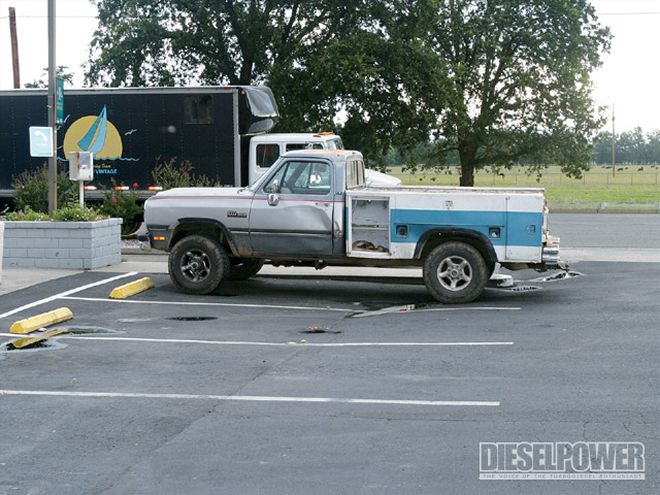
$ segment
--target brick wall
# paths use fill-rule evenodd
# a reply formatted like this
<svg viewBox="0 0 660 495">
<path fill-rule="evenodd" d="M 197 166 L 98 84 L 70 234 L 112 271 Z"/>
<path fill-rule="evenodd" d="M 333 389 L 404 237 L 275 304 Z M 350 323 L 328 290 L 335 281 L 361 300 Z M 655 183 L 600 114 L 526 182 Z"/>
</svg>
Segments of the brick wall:
<svg viewBox="0 0 660 495">
<path fill-rule="evenodd" d="M 5 222 L 3 261 L 5 267 L 92 269 L 117 264 L 121 261 L 121 219 L 110 219 L 94 222 Z"/>
</svg>

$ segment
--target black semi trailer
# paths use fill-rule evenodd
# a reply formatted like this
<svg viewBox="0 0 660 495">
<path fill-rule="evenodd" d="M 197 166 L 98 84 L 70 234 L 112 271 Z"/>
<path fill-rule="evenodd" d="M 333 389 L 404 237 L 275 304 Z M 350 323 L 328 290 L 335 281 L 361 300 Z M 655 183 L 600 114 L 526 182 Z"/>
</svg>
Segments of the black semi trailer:
<svg viewBox="0 0 660 495">
<path fill-rule="evenodd" d="M 68 158 L 71 151 L 93 151 L 95 159 L 95 174 L 93 182 L 88 183 L 88 189 L 107 189 L 115 187 L 137 191 L 143 195 L 158 189 L 151 176 L 152 168 L 161 163 L 189 163 L 197 174 L 203 174 L 223 185 L 246 186 L 249 179 L 246 148 L 250 136 L 267 132 L 272 128 L 279 113 L 271 91 L 265 87 L 232 86 L 227 87 L 171 88 L 121 88 L 64 90 L 64 122 L 58 129 L 58 163 L 63 170 L 68 170 Z M 0 197 L 10 197 L 12 178 L 27 169 L 35 169 L 44 165 L 46 160 L 42 158 L 31 158 L 29 151 L 29 126 L 47 126 L 47 90 L 25 90 L 0 91 Z"/>
</svg>

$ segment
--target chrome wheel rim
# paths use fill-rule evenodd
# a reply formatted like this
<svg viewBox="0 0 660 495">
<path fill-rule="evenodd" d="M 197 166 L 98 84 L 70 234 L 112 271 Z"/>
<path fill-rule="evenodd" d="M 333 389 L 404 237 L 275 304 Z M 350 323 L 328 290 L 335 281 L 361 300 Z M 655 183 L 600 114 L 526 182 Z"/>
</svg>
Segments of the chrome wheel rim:
<svg viewBox="0 0 660 495">
<path fill-rule="evenodd" d="M 181 258 L 180 267 L 181 272 L 185 278 L 193 282 L 200 282 L 206 279 L 210 275 L 211 265 L 210 259 L 204 251 L 196 249 L 192 249 L 187 251 Z"/>
<path fill-rule="evenodd" d="M 473 276 L 473 271 L 471 265 L 465 258 L 458 256 L 450 256 L 442 260 L 438 266 L 437 273 L 438 280 L 442 287 L 453 292 L 461 291 L 470 284 Z"/>
</svg>

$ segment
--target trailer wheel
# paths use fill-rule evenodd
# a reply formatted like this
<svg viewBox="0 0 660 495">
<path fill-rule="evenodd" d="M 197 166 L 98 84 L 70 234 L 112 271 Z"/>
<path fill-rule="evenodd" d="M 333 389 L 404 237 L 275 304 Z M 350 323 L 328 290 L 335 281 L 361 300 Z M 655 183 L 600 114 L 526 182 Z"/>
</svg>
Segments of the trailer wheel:
<svg viewBox="0 0 660 495">
<path fill-rule="evenodd" d="M 489 270 L 483 257 L 475 248 L 468 244 L 461 242 L 446 242 L 433 249 L 425 258 L 423 270 L 423 276 L 426 287 L 432 296 L 441 303 L 454 304 L 471 302 L 481 294 L 489 278 Z"/>
<path fill-rule="evenodd" d="M 201 235 L 191 235 L 183 238 L 176 243 L 169 256 L 168 269 L 172 282 L 180 289 L 185 292 L 195 294 L 209 294 L 215 290 L 229 273 L 230 269 L 229 258 L 224 248 L 214 239 Z"/>
<path fill-rule="evenodd" d="M 230 271 L 228 276 L 228 280 L 238 281 L 242 280 L 246 280 L 257 274 L 264 264 L 263 259 L 254 259 L 232 258 L 231 261 Z"/>
</svg>

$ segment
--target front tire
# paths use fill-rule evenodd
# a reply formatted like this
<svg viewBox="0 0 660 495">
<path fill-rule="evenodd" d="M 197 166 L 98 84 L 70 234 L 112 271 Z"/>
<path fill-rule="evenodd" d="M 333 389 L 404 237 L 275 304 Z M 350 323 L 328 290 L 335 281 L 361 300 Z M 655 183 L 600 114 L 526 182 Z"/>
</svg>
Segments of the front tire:
<svg viewBox="0 0 660 495">
<path fill-rule="evenodd" d="M 230 261 L 225 249 L 214 239 L 201 235 L 190 235 L 177 242 L 170 253 L 168 261 L 168 269 L 171 280 L 182 291 L 193 294 L 208 294 L 214 291 L 227 276 L 230 271 Z"/>
<path fill-rule="evenodd" d="M 425 284 L 429 292 L 437 301 L 447 304 L 458 304 L 472 302 L 481 294 L 489 278 L 489 269 L 482 255 L 471 245 L 461 242 L 446 242 L 436 247 L 426 256 L 423 269 L 423 276 Z"/>
</svg>

